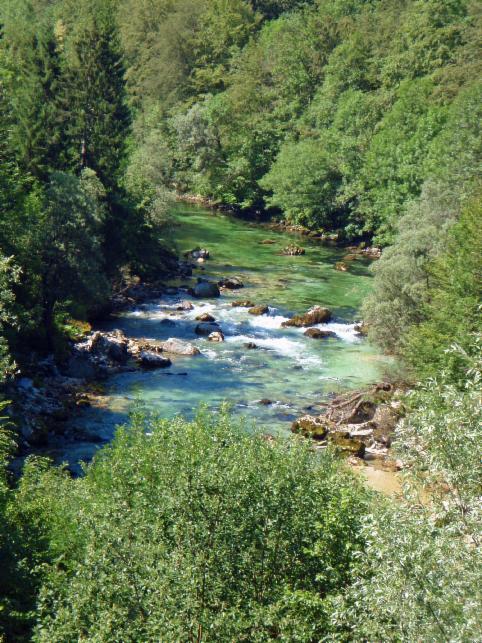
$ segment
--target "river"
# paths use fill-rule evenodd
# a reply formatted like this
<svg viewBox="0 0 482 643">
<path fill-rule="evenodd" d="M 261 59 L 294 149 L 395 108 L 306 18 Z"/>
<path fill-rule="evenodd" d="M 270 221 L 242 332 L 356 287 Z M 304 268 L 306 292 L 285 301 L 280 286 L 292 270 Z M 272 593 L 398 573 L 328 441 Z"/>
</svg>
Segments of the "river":
<svg viewBox="0 0 482 643">
<path fill-rule="evenodd" d="M 194 357 L 174 357 L 172 368 L 155 371 L 139 371 L 120 374 L 109 379 L 98 404 L 81 412 L 72 422 L 71 429 L 83 438 L 61 446 L 54 458 L 68 461 L 75 470 L 78 459 L 90 459 L 97 448 L 112 438 L 116 425 L 126 421 L 129 410 L 136 401 L 166 417 L 182 414 L 191 417 L 201 402 L 215 409 L 225 400 L 231 404 L 235 413 L 242 413 L 261 430 L 275 434 L 288 432 L 292 421 L 303 412 L 320 412 L 320 404 L 336 392 L 373 383 L 381 378 L 388 361 L 355 332 L 354 323 L 359 317 L 359 307 L 372 286 L 368 260 L 351 261 L 349 272 L 339 272 L 333 267 L 346 253 L 342 250 L 325 246 L 309 238 L 268 230 L 258 225 L 196 206 L 181 204 L 173 214 L 173 237 L 180 253 L 199 246 L 209 249 L 211 257 L 195 275 L 215 280 L 228 276 L 240 276 L 245 286 L 242 290 L 224 292 L 220 298 L 211 300 L 193 300 L 185 293 L 169 296 L 126 312 L 102 325 L 102 329 L 121 328 L 127 335 L 159 340 L 175 337 L 190 341 L 200 348 L 202 355 Z M 293 314 L 303 312 L 314 305 L 326 306 L 333 311 L 333 320 L 322 327 L 337 333 L 335 338 L 317 340 L 304 336 L 304 329 L 282 328 L 281 324 Z M 209 312 L 221 325 L 226 341 L 218 345 L 194 334 L 195 319 L 201 312 Z M 269 306 L 269 315 L 251 316 L 246 308 L 233 308 L 230 303 L 236 299 L 246 299 Z M 279 255 L 281 248 L 294 242 L 306 248 L 306 255 L 292 257 Z M 180 300 L 192 300 L 194 310 L 182 312 L 176 310 Z M 245 347 L 248 341 L 257 345 L 254 351 Z M 270 400 L 271 404 L 261 404 L 260 400 Z M 262 244 L 269 237 L 273 244 Z"/>
</svg>

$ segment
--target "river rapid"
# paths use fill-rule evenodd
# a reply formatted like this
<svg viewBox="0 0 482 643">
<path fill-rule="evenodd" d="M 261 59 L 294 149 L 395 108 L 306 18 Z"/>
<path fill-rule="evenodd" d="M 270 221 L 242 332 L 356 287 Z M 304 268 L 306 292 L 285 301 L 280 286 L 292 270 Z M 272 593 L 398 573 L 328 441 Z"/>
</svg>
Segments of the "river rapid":
<svg viewBox="0 0 482 643">
<path fill-rule="evenodd" d="M 126 421 L 133 404 L 138 402 L 168 418 L 180 413 L 191 418 L 200 402 L 216 409 L 225 401 L 262 431 L 273 434 L 287 434 L 293 420 L 301 414 L 320 412 L 322 403 L 338 392 L 361 387 L 381 379 L 388 361 L 355 332 L 354 326 L 359 317 L 359 308 L 371 285 L 369 262 L 361 259 L 351 262 L 349 272 L 339 272 L 333 267 L 346 253 L 342 250 L 328 247 L 308 238 L 275 231 L 197 206 L 181 204 L 173 212 L 173 236 L 180 254 L 197 246 L 209 249 L 211 258 L 203 264 L 204 270 L 195 269 L 193 279 L 171 284 L 177 286 L 195 282 L 197 276 L 215 280 L 230 276 L 240 277 L 245 287 L 239 290 L 224 291 L 218 299 L 197 300 L 182 292 L 153 301 L 123 313 L 100 326 L 104 330 L 119 328 L 128 336 L 158 340 L 174 337 L 189 341 L 200 349 L 201 355 L 190 357 L 172 357 L 173 365 L 168 369 L 123 373 L 111 378 L 97 404 L 84 410 L 72 420 L 69 433 L 77 436 L 76 440 L 64 444 L 53 454 L 56 460 L 66 461 L 75 470 L 80 459 L 89 460 L 98 448 L 113 438 L 116 426 Z M 327 307 L 333 311 L 333 321 L 318 326 L 336 333 L 336 337 L 319 340 L 304 336 L 304 329 L 282 328 L 282 321 L 315 305 Z M 196 316 L 209 312 L 221 326 L 226 342 L 217 344 L 195 335 Z M 231 307 L 231 301 L 242 299 L 269 306 L 269 313 L 261 316 L 250 315 L 247 308 Z M 304 256 L 281 256 L 280 249 L 294 242 L 306 249 Z M 189 311 L 176 310 L 181 300 L 190 300 L 195 307 Z M 250 342 L 256 344 L 256 350 L 245 347 Z M 262 244 L 268 238 L 275 243 Z"/>
</svg>

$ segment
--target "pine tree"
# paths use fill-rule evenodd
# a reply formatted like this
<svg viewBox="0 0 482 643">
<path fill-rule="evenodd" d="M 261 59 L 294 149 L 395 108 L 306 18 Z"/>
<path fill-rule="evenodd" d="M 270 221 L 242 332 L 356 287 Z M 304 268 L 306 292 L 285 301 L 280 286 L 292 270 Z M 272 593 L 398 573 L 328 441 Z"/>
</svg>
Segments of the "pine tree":
<svg viewBox="0 0 482 643">
<path fill-rule="evenodd" d="M 66 47 L 66 62 L 61 91 L 62 118 L 64 125 L 65 148 L 63 154 L 63 163 L 73 171 L 88 167 L 95 171 L 105 186 L 116 187 L 120 166 L 124 157 L 125 143 L 130 121 L 125 95 L 124 70 L 114 27 L 99 20 L 92 15 L 84 24 L 71 35 L 71 41 Z"/>
<path fill-rule="evenodd" d="M 60 77 L 60 56 L 54 31 L 51 25 L 47 21 L 35 24 L 36 28 L 25 41 L 20 35 L 17 42 L 10 42 L 13 49 L 19 47 L 11 62 L 15 67 L 14 80 L 12 84 L 11 105 L 14 118 L 11 129 L 11 146 L 16 152 L 17 161 L 23 170 L 42 180 L 46 180 L 51 171 L 57 167 L 61 136 L 57 102 Z"/>
</svg>

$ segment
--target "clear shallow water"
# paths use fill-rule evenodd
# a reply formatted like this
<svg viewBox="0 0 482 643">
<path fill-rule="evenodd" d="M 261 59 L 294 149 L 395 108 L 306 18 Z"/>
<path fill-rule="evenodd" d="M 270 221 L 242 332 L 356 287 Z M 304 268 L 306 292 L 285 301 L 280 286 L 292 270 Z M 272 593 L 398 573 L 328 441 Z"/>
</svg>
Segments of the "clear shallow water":
<svg viewBox="0 0 482 643">
<path fill-rule="evenodd" d="M 225 292 L 218 300 L 194 300 L 186 294 L 167 297 L 127 312 L 102 326 L 107 329 L 120 328 L 129 336 L 161 340 L 175 337 L 187 340 L 198 346 L 202 354 L 195 357 L 173 357 L 173 366 L 166 370 L 126 373 L 113 377 L 107 384 L 102 406 L 85 410 L 72 424 L 73 430 L 110 440 L 117 424 L 124 422 L 132 403 L 137 399 L 166 418 L 181 413 L 190 417 L 202 401 L 215 408 L 226 400 L 264 431 L 273 433 L 289 431 L 292 420 L 304 412 L 318 410 L 318 405 L 334 393 L 344 389 L 361 387 L 381 378 L 387 361 L 355 333 L 353 328 L 359 307 L 370 288 L 371 279 L 367 262 L 353 262 L 348 273 L 334 271 L 334 265 L 346 253 L 322 246 L 305 238 L 272 231 L 194 206 L 182 206 L 176 208 L 174 236 L 180 253 L 199 245 L 210 250 L 211 259 L 204 264 L 205 271 L 196 270 L 192 280 L 182 280 L 187 285 L 194 283 L 198 275 L 217 280 L 224 276 L 238 275 L 246 285 L 243 289 Z M 314 305 L 328 306 L 334 313 L 333 321 L 319 326 L 337 333 L 335 338 L 314 340 L 303 335 L 304 329 L 284 329 L 280 324 L 294 313 L 302 312 Z M 196 315 L 208 311 L 221 325 L 226 341 L 220 345 L 195 336 Z M 65 445 L 58 456 L 72 464 L 80 458 L 90 458 L 99 445 L 85 439 L 75 444 Z M 269 315 L 251 316 L 246 308 L 233 308 L 230 303 L 236 299 L 248 299 L 257 304 L 269 304 Z M 294 241 L 306 249 L 306 255 L 298 257 L 279 256 L 280 249 Z M 191 300 L 195 310 L 180 313 L 175 309 L 181 300 Z M 248 342 L 253 342 L 259 347 L 252 351 L 244 346 Z M 276 241 L 271 245 L 260 244 L 266 238 Z M 259 404 L 262 398 L 273 401 L 270 405 Z"/>
</svg>

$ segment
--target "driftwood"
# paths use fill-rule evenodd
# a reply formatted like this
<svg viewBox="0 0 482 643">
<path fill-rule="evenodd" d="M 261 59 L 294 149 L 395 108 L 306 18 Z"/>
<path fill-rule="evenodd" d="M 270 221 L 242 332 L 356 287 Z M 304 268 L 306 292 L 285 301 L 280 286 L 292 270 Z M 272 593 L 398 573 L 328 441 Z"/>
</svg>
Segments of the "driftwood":
<svg viewBox="0 0 482 643">
<path fill-rule="evenodd" d="M 382 391 L 387 391 L 391 390 L 391 385 L 386 383 L 377 384 L 377 385 L 370 389 L 365 391 L 359 391 L 347 399 L 343 399 L 339 401 L 334 401 L 328 405 L 329 410 L 326 415 L 327 419 L 334 422 L 338 426 L 342 424 L 347 423 L 349 419 L 354 417 L 361 409 L 366 402 L 366 396 L 373 396 Z M 342 409 L 346 409 L 348 406 L 348 412 L 343 412 Z M 342 411 L 341 416 L 337 416 L 340 411 Z"/>
</svg>

